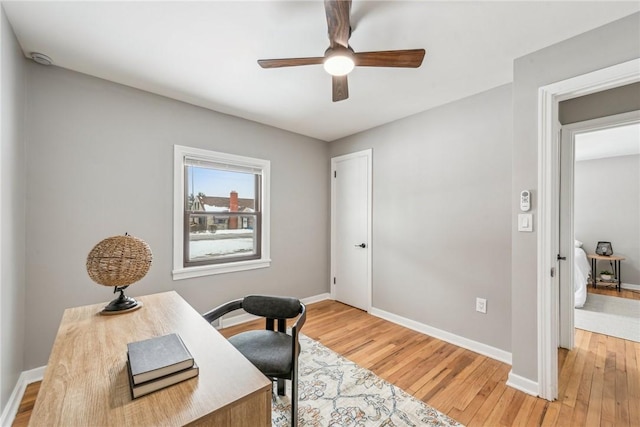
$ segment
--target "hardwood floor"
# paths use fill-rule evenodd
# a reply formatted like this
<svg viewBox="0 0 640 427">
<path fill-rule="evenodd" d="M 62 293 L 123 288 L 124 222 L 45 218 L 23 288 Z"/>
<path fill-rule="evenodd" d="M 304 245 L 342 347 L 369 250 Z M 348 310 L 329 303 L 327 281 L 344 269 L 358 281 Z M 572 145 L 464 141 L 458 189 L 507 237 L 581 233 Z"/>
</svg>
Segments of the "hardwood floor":
<svg viewBox="0 0 640 427">
<path fill-rule="evenodd" d="M 12 426 L 27 426 L 31 415 L 40 386 L 41 382 L 39 381 L 28 385 L 23 396 L 18 410 Z"/>
<path fill-rule="evenodd" d="M 623 298 L 640 300 L 640 291 L 626 289 L 622 289 L 619 292 L 612 286 L 603 287 L 605 286 L 600 286 L 594 289 L 591 285 L 587 285 L 587 293 L 605 295 L 619 297 Z"/>
<path fill-rule="evenodd" d="M 576 330 L 576 348 L 572 351 L 560 350 L 559 355 L 559 400 L 551 402 L 528 395 L 504 385 L 511 366 L 397 325 L 335 301 L 323 301 L 308 306 L 308 316 L 302 332 L 401 388 L 467 426 L 640 426 L 640 343 L 633 342 L 580 330 Z M 35 383 L 28 388 L 13 426 L 26 426 L 40 383 Z M 223 330 L 226 337 L 244 330 L 262 326 L 252 322 Z"/>
</svg>

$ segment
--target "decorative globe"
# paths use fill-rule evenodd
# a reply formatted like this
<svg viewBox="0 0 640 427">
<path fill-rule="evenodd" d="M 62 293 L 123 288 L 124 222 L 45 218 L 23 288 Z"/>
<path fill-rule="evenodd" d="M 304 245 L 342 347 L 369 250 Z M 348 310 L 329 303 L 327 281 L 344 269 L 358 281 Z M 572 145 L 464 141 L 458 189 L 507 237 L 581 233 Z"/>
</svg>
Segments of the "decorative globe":
<svg viewBox="0 0 640 427">
<path fill-rule="evenodd" d="M 125 287 L 142 279 L 148 273 L 152 260 L 152 252 L 147 243 L 138 238 L 126 234 L 122 236 L 115 236 L 104 239 L 93 248 L 88 255 L 86 263 L 87 272 L 92 280 L 101 285 L 112 287 Z"/>
</svg>

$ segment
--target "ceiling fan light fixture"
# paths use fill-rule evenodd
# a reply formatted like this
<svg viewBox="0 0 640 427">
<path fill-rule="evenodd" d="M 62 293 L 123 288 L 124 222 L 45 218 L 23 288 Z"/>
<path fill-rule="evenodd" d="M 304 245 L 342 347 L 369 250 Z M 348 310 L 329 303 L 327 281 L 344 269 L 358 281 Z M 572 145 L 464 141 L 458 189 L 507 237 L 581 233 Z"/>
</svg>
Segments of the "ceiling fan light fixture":
<svg viewBox="0 0 640 427">
<path fill-rule="evenodd" d="M 323 65 L 326 72 L 333 76 L 343 76 L 349 74 L 354 69 L 355 65 L 352 54 L 348 49 L 340 49 L 329 53 L 324 61 Z"/>
</svg>

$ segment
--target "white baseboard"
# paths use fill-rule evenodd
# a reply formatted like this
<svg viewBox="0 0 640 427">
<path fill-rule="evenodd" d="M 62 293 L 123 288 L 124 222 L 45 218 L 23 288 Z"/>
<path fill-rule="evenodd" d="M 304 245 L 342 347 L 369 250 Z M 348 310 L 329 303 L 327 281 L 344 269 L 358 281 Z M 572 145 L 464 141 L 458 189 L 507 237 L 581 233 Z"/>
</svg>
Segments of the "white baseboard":
<svg viewBox="0 0 640 427">
<path fill-rule="evenodd" d="M 253 315 L 246 313 L 226 318 L 223 317 L 219 319 L 218 327 L 216 328 L 220 329 L 238 325 L 241 324 L 246 323 L 259 318 L 258 316 Z"/>
<path fill-rule="evenodd" d="M 491 346 L 459 336 L 391 313 L 373 307 L 369 312 L 370 314 L 434 337 L 458 346 L 478 353 L 507 364 L 511 365 L 512 361 L 512 357 L 511 353 Z M 226 328 L 254 320 L 259 317 L 249 314 L 243 314 L 225 319 L 221 325 Z M 300 300 L 305 304 L 309 304 L 329 299 L 331 299 L 330 293 L 326 293 Z"/>
<path fill-rule="evenodd" d="M 259 317 L 246 313 L 226 318 L 220 318 L 219 328 L 225 328 L 238 325 L 244 323 L 260 318 Z M 328 292 L 299 300 L 306 305 L 325 300 L 331 299 L 331 295 Z"/>
<path fill-rule="evenodd" d="M 23 371 L 20 375 L 12 393 L 0 417 L 0 426 L 8 426 L 12 425 L 20 405 L 23 396 L 27 386 L 29 384 L 43 379 L 44 373 L 46 366 L 37 368 L 27 371 Z"/>
<path fill-rule="evenodd" d="M 322 301 L 331 299 L 331 297 L 330 293 L 325 293 L 314 296 L 305 298 L 304 298 L 300 301 L 302 302 L 306 305 L 311 304 Z"/>
<path fill-rule="evenodd" d="M 419 332 L 467 349 L 472 351 L 502 362 L 511 365 L 512 361 L 512 354 L 506 351 L 441 330 L 422 323 L 375 308 L 371 308 L 370 314 L 384 319 Z"/>
<path fill-rule="evenodd" d="M 621 288 L 624 289 L 639 291 L 640 291 L 640 285 L 634 284 L 625 283 L 621 283 Z"/>
<path fill-rule="evenodd" d="M 538 397 L 539 395 L 538 391 L 539 387 L 537 382 L 531 380 L 515 374 L 511 371 L 508 376 L 508 379 L 506 385 L 521 391 L 530 395 Z"/>
</svg>

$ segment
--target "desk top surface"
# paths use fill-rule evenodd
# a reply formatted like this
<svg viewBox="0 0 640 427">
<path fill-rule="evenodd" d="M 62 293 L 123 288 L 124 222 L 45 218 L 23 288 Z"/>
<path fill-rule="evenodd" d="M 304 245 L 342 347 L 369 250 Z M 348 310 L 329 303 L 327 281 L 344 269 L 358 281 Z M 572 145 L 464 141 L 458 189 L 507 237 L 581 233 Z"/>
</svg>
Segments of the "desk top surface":
<svg viewBox="0 0 640 427">
<path fill-rule="evenodd" d="M 233 347 L 184 300 L 174 291 L 135 298 L 144 303 L 143 308 L 123 314 L 104 316 L 99 314 L 105 304 L 90 305 L 65 310 L 53 347 L 29 425 L 101 425 L 186 425 L 246 397 L 271 388 L 271 382 Z M 127 343 L 171 333 L 179 333 L 200 369 L 199 376 L 134 400 L 130 393 L 126 363 Z"/>
</svg>

